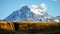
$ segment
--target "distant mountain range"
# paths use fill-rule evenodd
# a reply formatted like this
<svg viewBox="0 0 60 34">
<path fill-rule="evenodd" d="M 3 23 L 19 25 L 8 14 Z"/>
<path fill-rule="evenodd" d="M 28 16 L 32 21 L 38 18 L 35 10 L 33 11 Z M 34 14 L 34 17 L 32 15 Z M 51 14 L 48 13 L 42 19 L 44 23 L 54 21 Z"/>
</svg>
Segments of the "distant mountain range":
<svg viewBox="0 0 60 34">
<path fill-rule="evenodd" d="M 8 21 L 19 22 L 25 22 L 23 21 L 32 22 L 30 21 L 35 22 L 60 22 L 60 16 L 54 17 L 48 14 L 49 13 L 45 10 L 47 9 L 42 6 L 40 7 L 33 6 L 31 7 L 26 6 L 22 6 L 24 7 L 20 7 L 22 8 L 16 11 L 14 11 L 14 12 L 4 19 L 4 21 L 10 22 Z"/>
</svg>

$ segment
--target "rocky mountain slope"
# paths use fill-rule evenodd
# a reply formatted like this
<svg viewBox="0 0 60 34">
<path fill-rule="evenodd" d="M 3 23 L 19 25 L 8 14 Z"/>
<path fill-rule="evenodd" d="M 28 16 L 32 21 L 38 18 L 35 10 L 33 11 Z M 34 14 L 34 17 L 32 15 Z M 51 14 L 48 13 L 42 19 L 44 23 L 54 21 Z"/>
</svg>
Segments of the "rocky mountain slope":
<svg viewBox="0 0 60 34">
<path fill-rule="evenodd" d="M 13 13 L 4 19 L 4 21 L 10 22 L 8 21 L 19 22 L 25 22 L 23 21 L 32 22 L 53 22 L 54 21 L 54 17 L 51 16 L 51 14 L 50 16 L 46 10 L 46 8 L 42 5 L 39 7 L 38 7 L 34 5 L 30 7 L 26 6 L 20 7 L 22 8 L 18 10 L 13 12 Z"/>
</svg>

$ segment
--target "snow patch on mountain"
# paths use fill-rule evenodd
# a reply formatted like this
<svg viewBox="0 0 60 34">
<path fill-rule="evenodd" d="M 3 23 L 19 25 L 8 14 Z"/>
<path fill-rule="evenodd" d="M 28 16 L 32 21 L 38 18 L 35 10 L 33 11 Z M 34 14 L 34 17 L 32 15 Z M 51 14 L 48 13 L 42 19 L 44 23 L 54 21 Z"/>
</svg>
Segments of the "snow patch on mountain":
<svg viewBox="0 0 60 34">
<path fill-rule="evenodd" d="M 21 9 L 18 10 L 13 12 L 13 13 L 3 20 L 8 22 L 10 21 L 17 22 L 27 21 L 30 22 L 32 21 L 33 22 L 52 22 L 56 21 L 54 17 L 48 14 L 48 13 L 46 9 L 47 8 L 45 4 L 41 4 L 40 6 L 32 5 L 31 7 L 27 6 L 22 6 Z M 56 17 L 56 20 L 57 18 L 60 22 L 60 18 Z"/>
<path fill-rule="evenodd" d="M 30 9 L 33 13 L 40 15 L 43 15 L 46 10 L 46 5 L 45 4 L 41 4 L 39 7 L 35 5 L 32 5 Z"/>
</svg>

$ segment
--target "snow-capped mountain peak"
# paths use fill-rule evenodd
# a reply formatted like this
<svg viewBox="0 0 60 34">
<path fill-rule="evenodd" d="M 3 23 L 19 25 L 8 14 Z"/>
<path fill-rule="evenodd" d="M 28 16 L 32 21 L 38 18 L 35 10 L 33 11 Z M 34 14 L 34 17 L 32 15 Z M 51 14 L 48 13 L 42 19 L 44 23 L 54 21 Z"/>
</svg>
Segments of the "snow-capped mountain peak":
<svg viewBox="0 0 60 34">
<path fill-rule="evenodd" d="M 28 6 L 26 6 L 20 7 L 22 8 L 18 10 L 13 12 L 13 13 L 3 20 L 5 21 L 9 21 L 18 22 L 24 21 L 28 21 L 41 22 L 46 22 L 50 21 L 48 22 L 53 21 L 53 17 L 51 15 L 50 16 L 46 10 L 46 8 L 42 6 L 43 7 L 36 6 L 34 5 L 29 8 Z M 45 9 L 42 9 L 43 8 Z"/>
</svg>

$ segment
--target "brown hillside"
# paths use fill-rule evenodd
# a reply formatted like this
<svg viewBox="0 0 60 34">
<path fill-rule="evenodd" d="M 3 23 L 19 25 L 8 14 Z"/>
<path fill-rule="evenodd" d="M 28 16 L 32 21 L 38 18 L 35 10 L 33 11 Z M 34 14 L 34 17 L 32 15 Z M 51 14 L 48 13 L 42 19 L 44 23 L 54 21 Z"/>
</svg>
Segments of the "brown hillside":
<svg viewBox="0 0 60 34">
<path fill-rule="evenodd" d="M 2 34 L 3 33 L 4 34 L 5 33 L 8 34 L 9 33 L 9 34 L 60 34 L 60 22 L 0 22 L 0 30 L 1 30 L 0 33 Z M 11 32 L 10 30 L 12 30 Z M 7 30 L 7 32 L 6 31 Z M 3 30 L 3 31 L 2 31 Z M 1 32 L 2 31 L 2 32 Z M 4 32 L 4 33 L 3 32 Z M 8 33 L 7 33 L 8 32 Z"/>
<path fill-rule="evenodd" d="M 60 28 L 60 23 L 54 22 L 0 22 L 0 28 L 2 28 L 8 30 L 26 30 L 24 31 L 35 30 L 33 29 L 37 30 L 42 29 L 42 30 L 46 29 L 44 30 L 48 29 L 47 30 Z"/>
<path fill-rule="evenodd" d="M 14 30 L 14 24 L 11 22 L 7 23 L 9 22 L 0 22 L 0 28 L 8 30 Z"/>
</svg>

